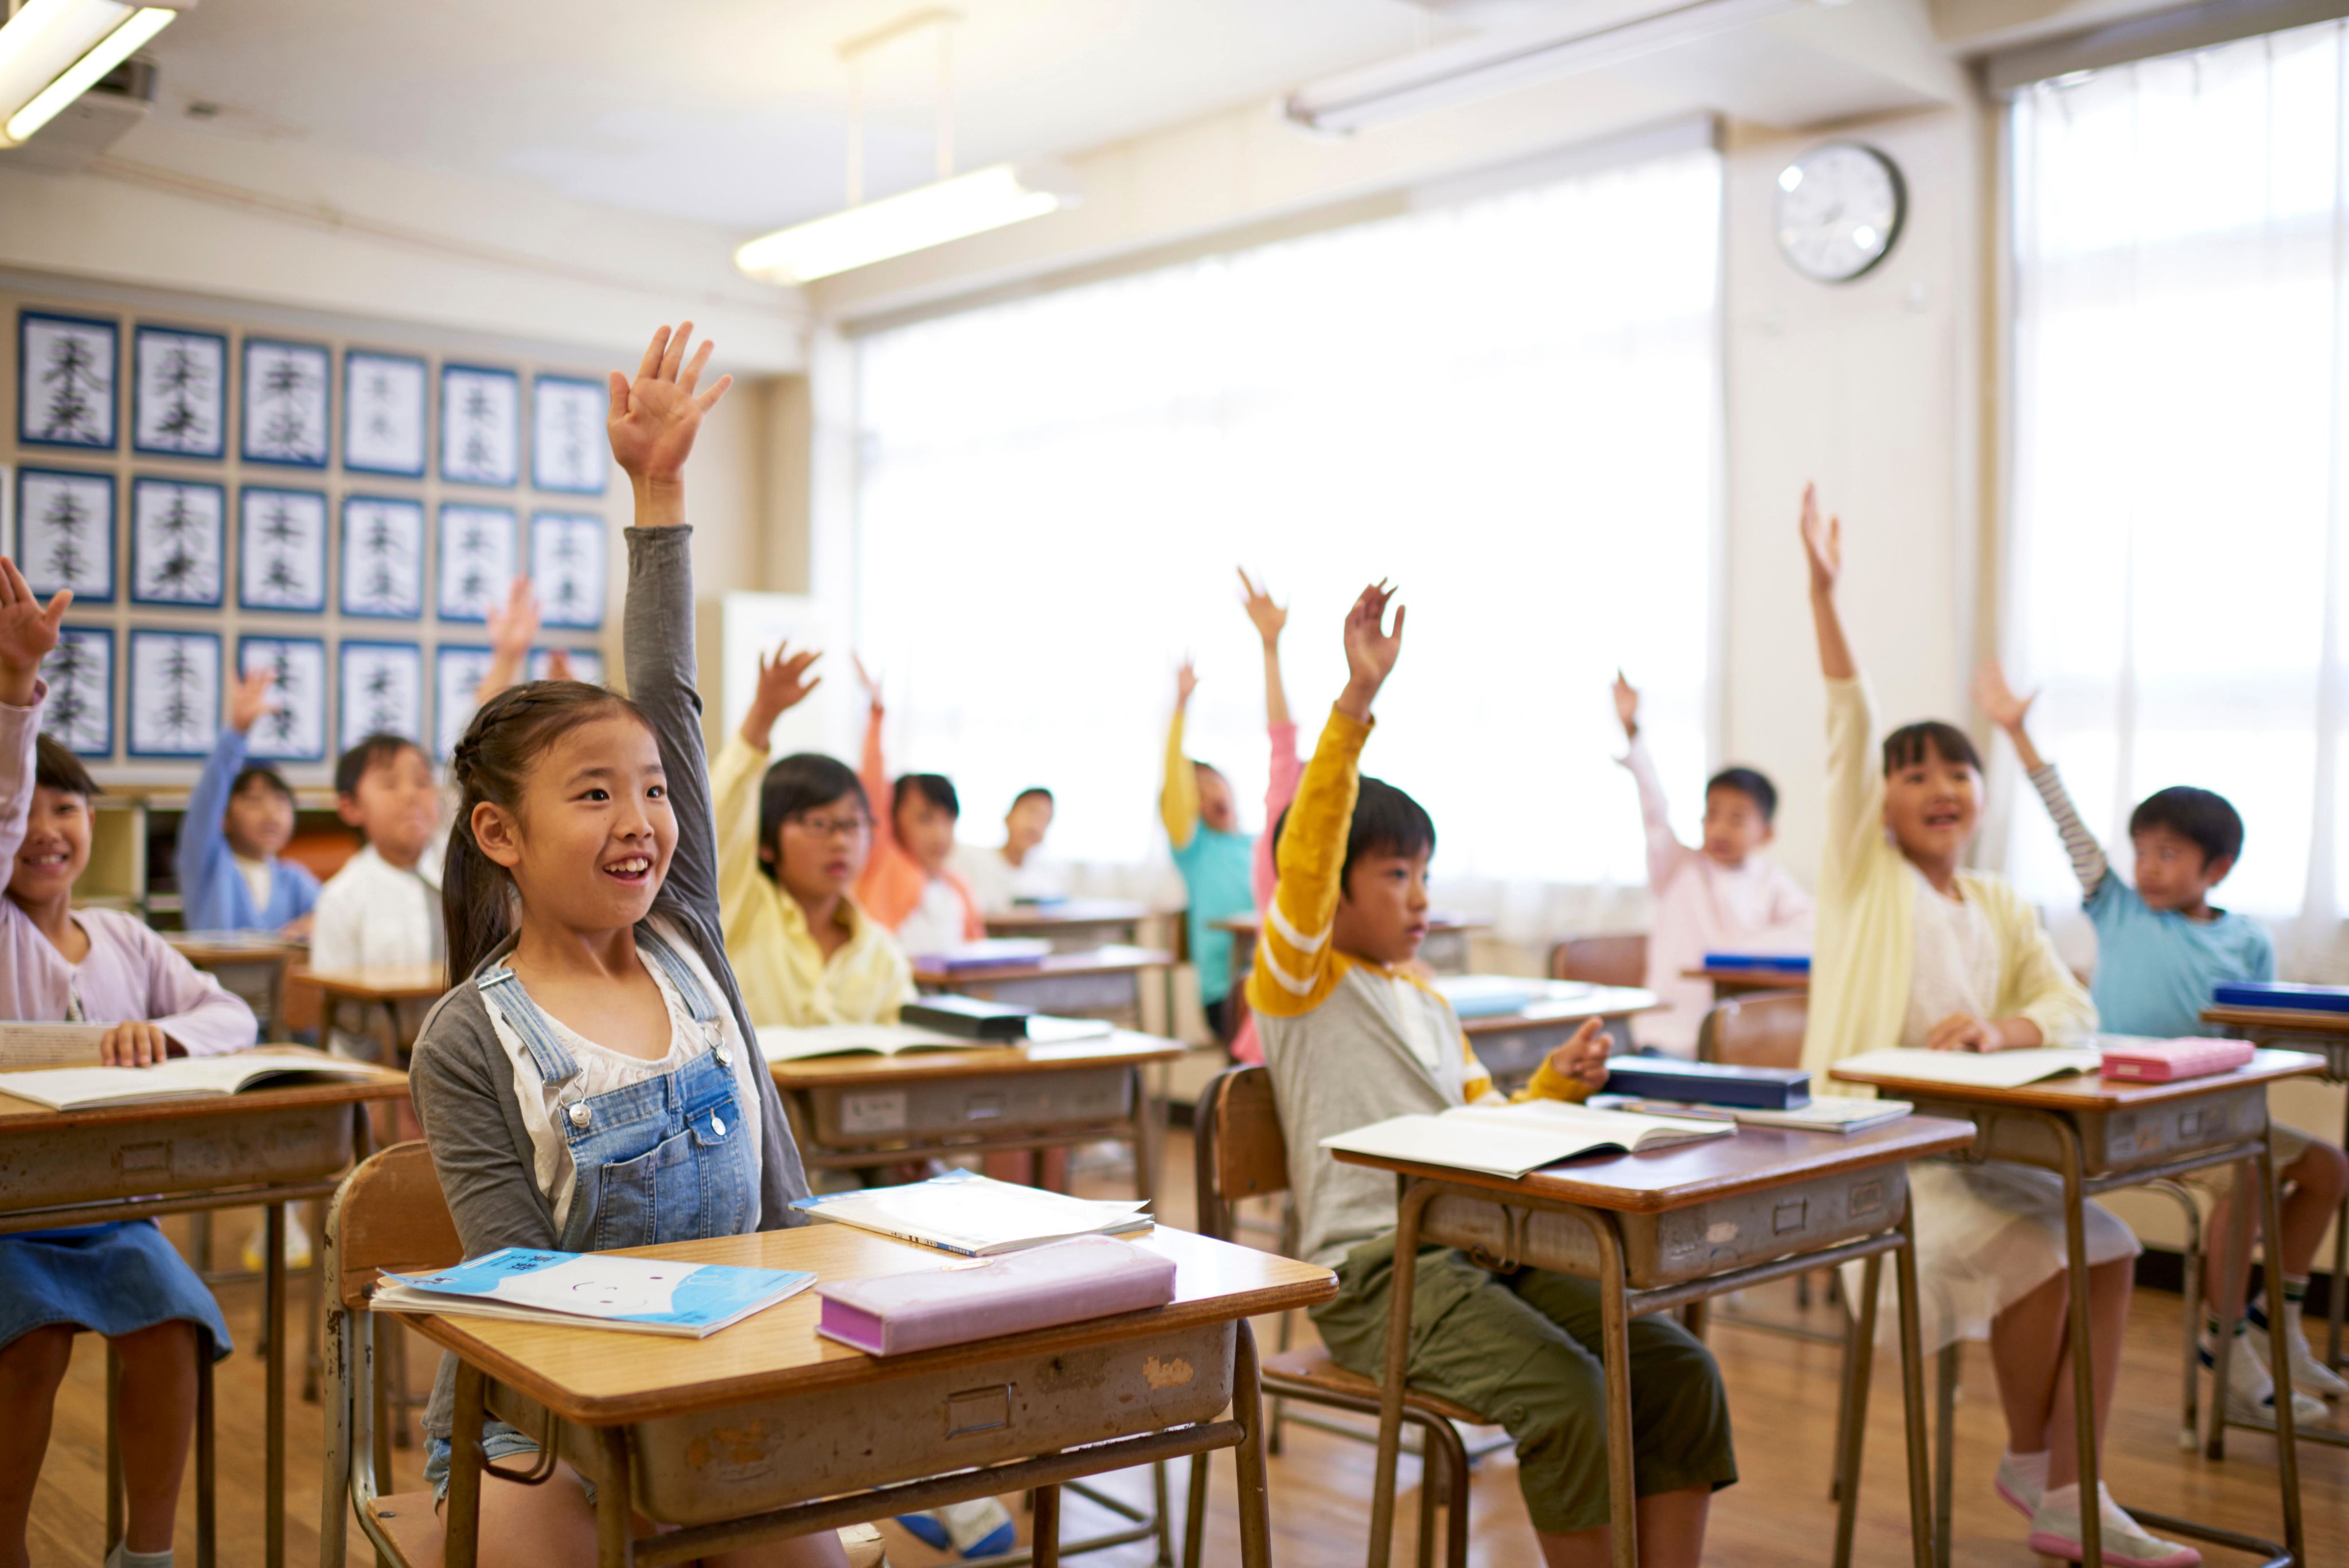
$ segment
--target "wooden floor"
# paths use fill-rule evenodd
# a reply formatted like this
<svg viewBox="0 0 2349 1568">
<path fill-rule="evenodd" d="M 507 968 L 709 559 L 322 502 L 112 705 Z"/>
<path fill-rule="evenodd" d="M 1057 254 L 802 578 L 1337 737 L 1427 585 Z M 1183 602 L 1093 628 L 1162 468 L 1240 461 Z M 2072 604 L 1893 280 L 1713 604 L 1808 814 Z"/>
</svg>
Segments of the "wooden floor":
<svg viewBox="0 0 2349 1568">
<path fill-rule="evenodd" d="M 1708 1562 L 1763 1568 L 1814 1568 L 1828 1559 L 1834 1513 L 1826 1498 L 1836 1376 L 1833 1348 L 1723 1324 L 1711 1336 L 1730 1390 L 1743 1480 L 1716 1499 Z M 2272 1440 L 2251 1432 L 2231 1434 L 2229 1459 L 2215 1465 L 2178 1449 L 2178 1297 L 2142 1291 L 2135 1302 L 2107 1478 L 2120 1499 L 2256 1533 L 2280 1537 Z M 1270 1470 L 1278 1562 L 1299 1568 L 1361 1563 L 1372 1456 L 1370 1445 L 1292 1425 Z M 83 1568 L 98 1561 L 104 1534 L 103 1345 L 83 1335 L 60 1404 L 28 1542 L 35 1568 Z M 262 1366 L 252 1351 L 258 1317 L 258 1289 L 231 1282 L 219 1291 L 239 1351 L 217 1371 L 221 1455 L 220 1562 L 228 1568 L 262 1563 Z M 2003 1440 L 1982 1346 L 1968 1346 L 1958 1428 L 1955 1568 L 2033 1564 L 2022 1520 L 1993 1497 L 1989 1481 Z M 1882 1357 L 1872 1398 L 1856 1563 L 1890 1565 L 1909 1563 L 1898 1386 Z M 1514 1458 L 1505 1448 L 1477 1463 L 1471 1499 L 1472 1561 L 1485 1568 L 1536 1568 L 1539 1562 L 1516 1488 Z M 2311 1568 L 2349 1564 L 2349 1451 L 2302 1447 Z M 290 1419 L 286 1542 L 290 1564 L 316 1563 L 321 1423 L 318 1407 L 294 1402 Z M 1204 1562 L 1216 1566 L 1238 1561 L 1228 1456 L 1216 1456 Z M 1179 1133 L 1169 1141 L 1161 1218 L 1178 1225 L 1190 1220 L 1189 1144 Z M 1413 1562 L 1417 1473 L 1404 1461 L 1396 1563 Z M 1065 1508 L 1064 1540 L 1098 1532 L 1120 1521 L 1079 1498 Z M 895 1568 L 923 1568 L 947 1561 L 888 1524 Z M 1155 1560 L 1146 1541 L 1084 1558 L 1100 1568 L 1143 1568 Z M 1110 1477 L 1104 1489 L 1141 1504 L 1150 1498 L 1147 1470 Z M 420 1486 L 420 1449 L 396 1455 L 398 1489 Z M 181 1563 L 193 1567 L 192 1496 L 181 1498 Z M 1788 1286 L 1745 1303 L 1751 1311 L 1794 1312 Z M 355 1529 L 349 1568 L 373 1563 Z M 419 1386 L 430 1376 L 431 1357 L 419 1353 L 411 1368 Z M 2213 1568 L 2250 1560 L 2212 1548 Z M 239 1220 L 222 1224 L 223 1242 L 245 1234 Z M 1180 1465 L 1172 1479 L 1178 1516 L 1185 1487 Z M 1262 1320 L 1256 1330 L 1268 1350 L 1276 1325 Z"/>
</svg>

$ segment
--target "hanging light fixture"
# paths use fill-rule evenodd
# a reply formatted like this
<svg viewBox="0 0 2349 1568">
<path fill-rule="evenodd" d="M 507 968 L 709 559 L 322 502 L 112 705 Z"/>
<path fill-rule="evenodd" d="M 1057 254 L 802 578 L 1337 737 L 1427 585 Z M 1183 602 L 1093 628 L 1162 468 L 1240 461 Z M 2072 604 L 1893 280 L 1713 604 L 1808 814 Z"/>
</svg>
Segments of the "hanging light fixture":
<svg viewBox="0 0 2349 1568">
<path fill-rule="evenodd" d="M 844 210 L 762 236 L 740 246 L 733 256 L 738 268 L 750 276 L 775 284 L 797 285 L 1040 216 L 1077 201 L 1078 188 L 1069 171 L 1047 160 L 1000 163 L 957 176 L 954 172 L 952 38 L 957 13 L 934 8 L 917 11 L 841 46 L 839 52 L 849 71 L 849 136 Z M 939 55 L 936 153 L 937 179 L 930 184 L 871 202 L 864 202 L 862 59 L 885 43 L 930 28 L 936 29 Z"/>
<path fill-rule="evenodd" d="M 108 0 L 27 0 L 0 23 L 0 149 L 20 145 L 196 2 L 192 0 L 168 0 L 162 5 L 136 5 Z"/>
</svg>

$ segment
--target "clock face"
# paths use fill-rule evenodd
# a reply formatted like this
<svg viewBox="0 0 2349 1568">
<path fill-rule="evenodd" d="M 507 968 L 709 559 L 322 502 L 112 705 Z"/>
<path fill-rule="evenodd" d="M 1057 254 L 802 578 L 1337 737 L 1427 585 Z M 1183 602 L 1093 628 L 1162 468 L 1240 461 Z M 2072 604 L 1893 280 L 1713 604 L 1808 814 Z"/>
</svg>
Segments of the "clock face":
<svg viewBox="0 0 2349 1568">
<path fill-rule="evenodd" d="M 1816 148 L 1780 171 L 1775 214 L 1776 242 L 1790 264 L 1807 276 L 1830 282 L 1852 280 L 1869 270 L 1888 254 L 1899 232 L 1905 213 L 1905 190 L 1898 168 L 1881 153 L 1858 144 L 1837 142 Z"/>
</svg>

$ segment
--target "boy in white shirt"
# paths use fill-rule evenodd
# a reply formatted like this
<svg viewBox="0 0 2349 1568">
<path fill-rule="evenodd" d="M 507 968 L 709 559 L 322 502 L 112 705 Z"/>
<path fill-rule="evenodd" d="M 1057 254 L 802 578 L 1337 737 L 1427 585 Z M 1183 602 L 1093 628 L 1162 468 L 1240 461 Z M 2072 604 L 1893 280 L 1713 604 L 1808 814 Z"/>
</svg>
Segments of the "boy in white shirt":
<svg viewBox="0 0 2349 1568">
<path fill-rule="evenodd" d="M 362 739 L 339 758 L 336 769 L 336 810 L 345 822 L 361 830 L 366 846 L 324 886 L 316 904 L 310 961 L 316 971 L 347 971 L 439 964 L 445 955 L 439 867 L 429 854 L 441 813 L 440 790 L 419 746 L 407 737 L 379 732 Z M 333 1044 L 345 1054 L 372 1057 L 376 1053 L 356 1037 L 340 1033 Z"/>
<path fill-rule="evenodd" d="M 1055 803 L 1050 789 L 1034 785 L 1019 793 L 1005 816 L 1005 842 L 999 847 L 958 845 L 954 863 L 987 914 L 1007 912 L 1022 902 L 1048 902 L 1067 897 L 1066 877 L 1061 867 L 1043 855 L 1041 845 L 1054 817 Z"/>
</svg>

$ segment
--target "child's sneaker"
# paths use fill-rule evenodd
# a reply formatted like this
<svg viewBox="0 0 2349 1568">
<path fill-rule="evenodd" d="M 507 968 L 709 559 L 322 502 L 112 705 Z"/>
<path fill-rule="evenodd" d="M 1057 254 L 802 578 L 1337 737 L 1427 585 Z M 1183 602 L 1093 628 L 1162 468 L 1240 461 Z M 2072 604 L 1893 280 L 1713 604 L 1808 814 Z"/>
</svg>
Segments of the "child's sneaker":
<svg viewBox="0 0 2349 1568">
<path fill-rule="evenodd" d="M 2152 1536 L 2114 1501 L 2100 1482 L 2099 1488 L 2102 1558 L 2112 1568 L 2197 1568 L 2203 1559 L 2197 1549 Z M 2080 1492 L 2076 1483 L 2047 1490 L 2033 1518 L 2029 1543 L 2033 1551 L 2075 1563 L 2085 1559 L 2081 1542 Z"/>
<path fill-rule="evenodd" d="M 2227 1415 L 2230 1421 L 2272 1422 L 2275 1417 L 2274 1386 L 2263 1343 L 2255 1351 L 2251 1335 L 2261 1331 L 2253 1328 L 2233 1337 L 2230 1361 Z M 2323 1423 L 2330 1414 L 2323 1401 L 2296 1388 L 2292 1391 L 2292 1410 L 2296 1427 Z M 2200 1352 L 2204 1366 L 2211 1365 L 2207 1343 Z"/>
<path fill-rule="evenodd" d="M 308 1269 L 312 1261 L 312 1242 L 297 1214 L 289 1211 L 287 1216 L 285 1243 L 286 1268 L 290 1272 Z M 241 1260 L 246 1272 L 258 1274 L 264 1271 L 266 1228 L 264 1221 L 255 1226 L 243 1245 Z"/>
<path fill-rule="evenodd" d="M 947 1505 L 927 1511 L 896 1516 L 896 1522 L 934 1550 L 950 1550 L 967 1561 L 1010 1552 L 1016 1542 L 1016 1528 L 999 1500 L 988 1497 Z"/>
<path fill-rule="evenodd" d="M 2028 1455 L 2020 1455 L 2009 1450 L 2002 1454 L 1994 1482 L 1996 1494 L 2028 1520 L 2035 1514 L 2044 1491 L 2049 1458 L 2045 1451 Z"/>
<path fill-rule="evenodd" d="M 2285 1304 L 2285 1340 L 2292 1380 L 2296 1390 L 2330 1400 L 2349 1395 L 2349 1384 L 2313 1354 L 2303 1334 L 2300 1303 L 2289 1302 Z M 2268 1366 L 2269 1345 L 2264 1324 L 2254 1318 L 2245 1334 L 2262 1369 Z"/>
</svg>

